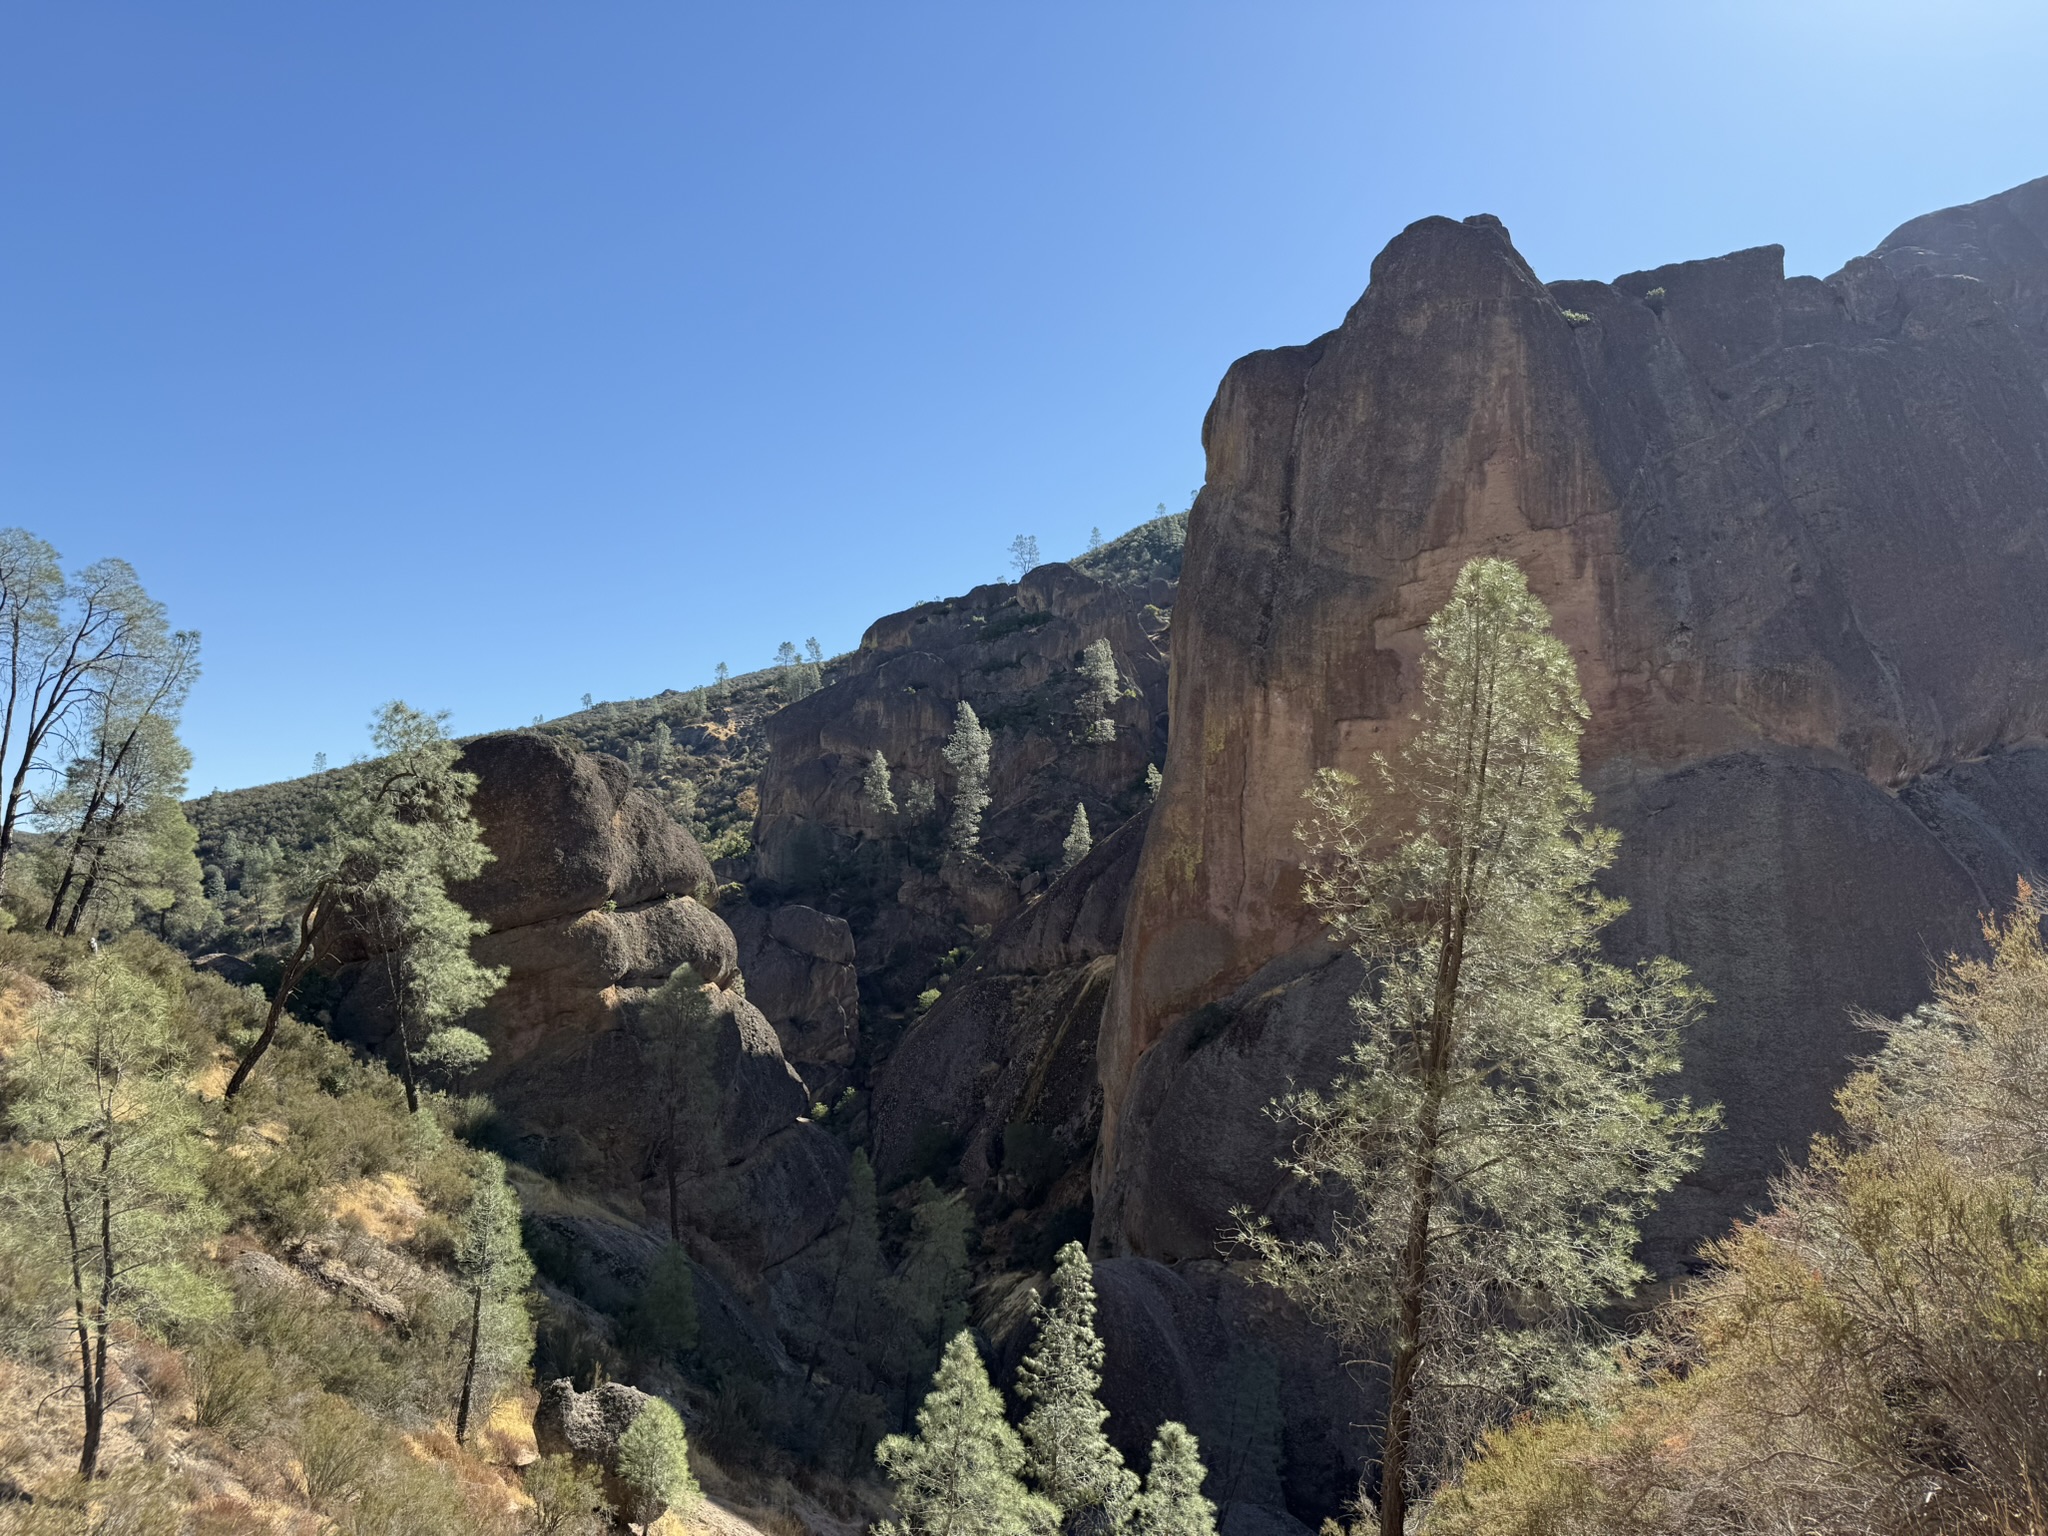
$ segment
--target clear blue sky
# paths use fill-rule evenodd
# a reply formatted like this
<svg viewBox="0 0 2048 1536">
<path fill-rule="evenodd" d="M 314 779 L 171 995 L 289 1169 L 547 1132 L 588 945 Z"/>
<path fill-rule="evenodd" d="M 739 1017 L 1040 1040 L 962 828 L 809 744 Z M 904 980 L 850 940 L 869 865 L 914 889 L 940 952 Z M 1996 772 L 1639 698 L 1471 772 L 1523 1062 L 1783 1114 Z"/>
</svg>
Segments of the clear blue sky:
<svg viewBox="0 0 2048 1536">
<path fill-rule="evenodd" d="M 706 678 L 767 663 L 782 638 L 848 648 L 874 616 L 1000 575 L 1011 536 L 1034 532 L 1049 559 L 1185 500 L 1200 478 L 1199 423 L 1221 370 L 1246 350 L 1306 339 L 1338 321 L 1387 238 L 1421 215 L 1496 212 L 1542 276 L 1591 277 L 1777 240 L 1795 271 L 1828 272 L 1910 216 L 2048 173 L 2048 9 L 2034 0 L 1717 0 L 1714 4 L 933 3 L 518 3 L 16 0 L 0 8 L 0 521 L 37 529 L 74 562 L 120 553 L 206 642 L 206 675 L 187 715 L 196 791 L 268 780 L 359 751 L 372 707 L 397 695 L 477 731 Z"/>
</svg>

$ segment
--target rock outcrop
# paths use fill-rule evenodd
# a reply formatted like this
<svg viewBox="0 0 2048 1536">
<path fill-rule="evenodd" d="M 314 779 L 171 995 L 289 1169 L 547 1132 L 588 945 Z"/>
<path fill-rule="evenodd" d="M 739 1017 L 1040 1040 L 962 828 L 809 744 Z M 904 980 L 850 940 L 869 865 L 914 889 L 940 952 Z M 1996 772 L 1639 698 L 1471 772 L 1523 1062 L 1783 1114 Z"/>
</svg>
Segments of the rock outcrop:
<svg viewBox="0 0 2048 1536">
<path fill-rule="evenodd" d="M 1116 826 L 1146 803 L 1145 772 L 1164 751 L 1166 676 L 1163 642 L 1175 583 L 1164 577 L 1114 586 L 1061 563 L 1030 571 L 1019 584 L 994 584 L 878 620 L 837 668 L 832 685 L 781 710 L 766 723 L 771 750 L 760 785 L 753 887 L 764 902 L 795 901 L 844 918 L 851 925 L 863 993 L 884 1008 L 903 1009 L 932 982 L 939 957 L 975 942 L 1053 879 L 1076 803 L 1100 826 Z M 990 804 L 976 856 L 947 855 L 941 837 L 954 782 L 941 754 L 961 701 L 969 701 L 992 734 Z M 1078 668 L 1083 650 L 1107 640 L 1119 673 L 1120 693 L 1105 706 L 1114 731 L 1107 741 L 1086 740 L 1093 718 Z M 897 813 L 877 812 L 863 793 L 863 777 L 876 750 L 890 764 Z M 937 809 L 921 818 L 909 809 L 919 784 L 936 790 Z"/>
<path fill-rule="evenodd" d="M 1171 750 L 1134 887 L 1098 1053 L 1104 1096 L 1095 1241 L 1101 1252 L 1172 1258 L 1208 1253 L 1230 1203 L 1282 1196 L 1269 1172 L 1279 1133 L 1255 1111 L 1290 1078 L 1324 1078 L 1340 1049 L 1350 979 L 1300 903 L 1294 826 L 1310 774 L 1398 747 L 1409 727 L 1421 627 L 1468 558 L 1494 553 L 1521 563 L 1576 658 L 1592 713 L 1585 758 L 1601 814 L 1626 840 L 1610 885 L 1635 905 L 1612 939 L 1618 955 L 1665 951 L 1692 966 L 1718 999 L 1688 1058 L 1684 1088 L 1726 1106 L 1727 1128 L 1651 1237 L 1661 1266 L 1764 1196 L 1767 1177 L 1827 1122 L 1830 1094 L 1861 1047 L 1850 1010 L 1898 1011 L 1924 995 L 1930 960 L 1973 939 L 1978 910 L 2009 898 L 2014 876 L 2048 866 L 2048 826 L 2034 792 L 2048 772 L 2048 526 L 2048 181 L 1916 222 L 1827 280 L 1785 276 L 1776 246 L 1597 282 L 1542 284 L 1492 217 L 1422 220 L 1389 245 L 1343 326 L 1309 344 L 1247 356 L 1228 372 L 1203 428 L 1209 475 L 1194 509 L 1172 637 Z"/>
<path fill-rule="evenodd" d="M 583 1394 L 575 1391 L 572 1380 L 560 1379 L 543 1386 L 532 1422 L 536 1445 L 542 1455 L 568 1455 L 577 1463 L 600 1472 L 605 1497 L 620 1519 L 642 1527 L 661 1519 L 667 1504 L 651 1499 L 619 1476 L 619 1443 L 636 1418 L 654 1400 L 647 1393 L 620 1383 L 604 1383 Z"/>
<path fill-rule="evenodd" d="M 746 979 L 748 996 L 773 1023 L 788 1059 L 806 1068 L 826 1070 L 812 1088 L 823 1089 L 824 1077 L 852 1062 L 859 1043 L 859 1000 L 853 936 L 846 921 L 797 904 L 770 908 L 741 904 L 726 914 L 738 945 L 739 966 Z"/>
</svg>

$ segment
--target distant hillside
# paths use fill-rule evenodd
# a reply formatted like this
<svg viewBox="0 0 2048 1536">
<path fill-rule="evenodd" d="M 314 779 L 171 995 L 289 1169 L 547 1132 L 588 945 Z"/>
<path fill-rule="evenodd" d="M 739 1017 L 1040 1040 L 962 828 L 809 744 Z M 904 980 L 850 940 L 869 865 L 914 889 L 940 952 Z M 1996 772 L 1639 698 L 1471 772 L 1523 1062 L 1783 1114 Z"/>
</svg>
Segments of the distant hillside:
<svg viewBox="0 0 2048 1536">
<path fill-rule="evenodd" d="M 722 683 L 665 691 L 650 698 L 595 702 L 589 708 L 529 727 L 626 762 L 640 785 L 654 791 L 715 859 L 747 852 L 757 805 L 755 789 L 767 757 L 766 720 L 782 707 L 836 680 L 847 658 L 825 658 L 748 672 Z M 199 837 L 199 856 L 231 928 L 248 935 L 250 916 L 241 895 L 281 853 L 307 844 L 320 789 L 336 771 L 200 797 L 185 804 Z M 1069 562 L 1097 580 L 1122 587 L 1178 577 L 1188 518 L 1184 512 L 1155 517 Z M 668 747 L 661 749 L 662 727 L 667 729 Z"/>
</svg>

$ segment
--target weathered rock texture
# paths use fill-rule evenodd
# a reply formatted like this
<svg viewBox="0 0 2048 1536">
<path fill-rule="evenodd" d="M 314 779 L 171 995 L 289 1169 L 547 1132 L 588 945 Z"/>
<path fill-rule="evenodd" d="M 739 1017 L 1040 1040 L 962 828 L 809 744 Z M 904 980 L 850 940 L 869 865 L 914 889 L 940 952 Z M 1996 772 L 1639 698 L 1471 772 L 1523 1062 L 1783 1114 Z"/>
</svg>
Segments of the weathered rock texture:
<svg viewBox="0 0 2048 1536">
<path fill-rule="evenodd" d="M 842 1068 L 852 1061 L 859 1041 L 859 1003 L 854 941 L 847 922 L 798 904 L 769 908 L 742 904 L 726 913 L 739 948 L 739 966 L 745 976 L 748 996 L 775 1025 L 787 1058 L 805 1067 Z"/>
<path fill-rule="evenodd" d="M 963 598 L 926 604 L 875 622 L 828 687 L 781 710 L 767 722 L 770 756 L 760 784 L 754 886 L 763 899 L 794 900 L 847 919 L 858 950 L 857 967 L 870 999 L 902 1009 L 933 981 L 936 958 L 1001 922 L 1052 878 L 1076 803 L 1085 804 L 1096 826 L 1116 826 L 1145 804 L 1144 770 L 1164 753 L 1166 682 L 1164 633 L 1175 584 L 1164 577 L 1130 587 L 1105 584 L 1063 563 L 1032 570 L 1020 583 L 980 586 Z M 941 837 L 954 785 L 941 754 L 961 700 L 969 701 L 993 736 L 989 808 L 976 857 L 946 856 Z M 1078 667 L 1082 651 L 1098 639 L 1109 641 L 1124 688 L 1109 710 L 1115 738 L 1091 744 Z M 879 814 L 863 798 L 862 776 L 877 749 L 891 765 L 894 797 L 904 807 L 917 780 L 937 787 L 939 810 L 929 818 Z"/>
<path fill-rule="evenodd" d="M 532 1423 L 537 1447 L 542 1455 L 567 1455 L 580 1464 L 600 1471 L 606 1499 L 622 1520 L 638 1525 L 653 1523 L 666 1512 L 666 1504 L 646 1497 L 618 1475 L 619 1443 L 636 1418 L 653 1399 L 646 1393 L 621 1383 L 606 1383 L 584 1393 L 576 1392 L 570 1379 L 560 1379 L 543 1386 Z"/>
<path fill-rule="evenodd" d="M 1002 925 L 976 952 L 970 967 L 951 979 L 940 1001 L 908 1031 L 874 1079 L 873 1144 L 877 1170 L 885 1183 L 907 1176 L 936 1140 L 955 1149 L 962 1180 L 988 1211 L 998 1208 L 1077 1210 L 1089 1199 L 1085 1171 L 1094 1149 L 1101 1102 L 1094 1050 L 1145 822 L 1139 815 L 1104 839 L 1044 895 Z"/>
<path fill-rule="evenodd" d="M 1626 839 L 1611 885 L 1636 906 L 1613 940 L 1620 954 L 1666 951 L 1694 967 L 1719 1000 L 1690 1053 L 1684 1087 L 1727 1106 L 1727 1128 L 1654 1237 L 1660 1263 L 1763 1196 L 1766 1177 L 1827 1121 L 1829 1096 L 1861 1046 L 1850 1009 L 1898 1010 L 1922 996 L 1931 959 L 1972 939 L 1978 909 L 2009 897 L 2014 876 L 2048 863 L 2041 736 L 2048 703 L 2048 180 L 1917 222 L 1829 279 L 1785 278 L 1776 246 L 1595 283 L 1541 284 L 1492 218 L 1422 220 L 1390 244 L 1343 326 L 1311 343 L 1243 358 L 1225 378 L 1203 429 L 1209 472 L 1193 513 L 1172 637 L 1172 746 L 1137 877 L 1098 1053 L 1105 1097 L 1095 1242 L 1102 1251 L 1171 1258 L 1208 1252 L 1229 1205 L 1268 1191 L 1277 1131 L 1255 1111 L 1293 1075 L 1326 1078 L 1345 1029 L 1343 965 L 1331 963 L 1298 896 L 1300 793 L 1319 765 L 1359 769 L 1408 730 L 1422 626 L 1470 557 L 1503 554 L 1524 566 L 1577 660 L 1592 714 L 1585 755 L 1602 814 Z"/>
</svg>

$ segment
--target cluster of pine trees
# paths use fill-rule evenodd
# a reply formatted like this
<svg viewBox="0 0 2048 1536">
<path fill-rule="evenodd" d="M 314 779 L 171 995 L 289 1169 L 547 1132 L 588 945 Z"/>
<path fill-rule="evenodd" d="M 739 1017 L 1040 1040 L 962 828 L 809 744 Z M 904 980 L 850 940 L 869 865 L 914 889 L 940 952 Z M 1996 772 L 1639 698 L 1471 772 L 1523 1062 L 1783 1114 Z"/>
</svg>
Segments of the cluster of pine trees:
<svg viewBox="0 0 2048 1536">
<path fill-rule="evenodd" d="M 1140 1536 L 1215 1536 L 1215 1508 L 1201 1491 L 1206 1476 L 1195 1437 L 1180 1423 L 1163 1424 L 1151 1446 L 1149 1468 L 1142 1485 L 1103 1431 L 1108 1415 L 1099 1398 L 1104 1351 L 1095 1326 L 1095 1296 L 1089 1260 L 1078 1243 L 1061 1249 L 1051 1285 L 1051 1304 L 1037 1306 L 1038 1333 L 1018 1372 L 1017 1393 L 1029 1406 L 1019 1430 L 1010 1425 L 969 1330 L 952 1336 L 917 1417 L 916 1435 L 888 1437 L 875 1455 L 894 1486 L 896 1517 L 876 1528 L 885 1536 L 1040 1536 L 1053 1532 Z"/>
</svg>

